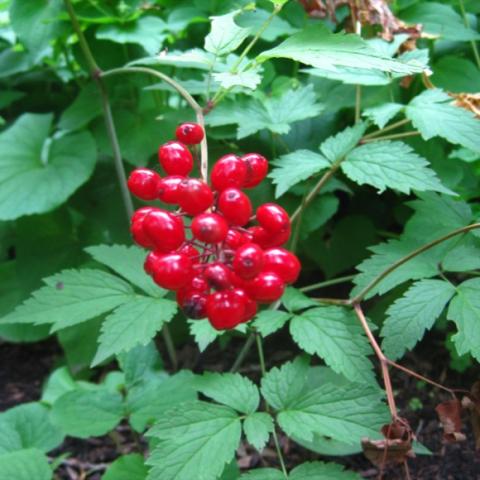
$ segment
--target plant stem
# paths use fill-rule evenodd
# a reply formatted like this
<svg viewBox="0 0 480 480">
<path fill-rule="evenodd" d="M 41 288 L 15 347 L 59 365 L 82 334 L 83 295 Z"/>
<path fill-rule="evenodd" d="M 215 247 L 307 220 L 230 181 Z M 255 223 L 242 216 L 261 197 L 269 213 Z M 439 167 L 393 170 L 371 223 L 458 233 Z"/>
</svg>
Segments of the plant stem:
<svg viewBox="0 0 480 480">
<path fill-rule="evenodd" d="M 405 132 L 401 133 L 382 136 L 378 136 L 373 138 L 365 139 L 361 140 L 360 143 L 364 144 L 379 141 L 389 140 L 403 138 L 414 136 L 417 136 L 421 134 L 419 131 L 408 131 L 410 132 Z"/>
<path fill-rule="evenodd" d="M 356 88 L 355 95 L 355 123 L 357 123 L 360 121 L 361 113 L 361 87 L 360 85 L 356 85 L 355 90 Z"/>
<path fill-rule="evenodd" d="M 354 279 L 356 275 L 350 275 L 346 276 L 340 277 L 333 279 L 320 282 L 300 288 L 300 291 L 305 292 L 307 292 L 330 286 L 335 285 L 342 283 L 349 282 Z"/>
<path fill-rule="evenodd" d="M 463 0 L 459 0 L 459 5 L 464 22 L 465 26 L 468 28 L 470 28 L 469 20 L 468 19 Z M 471 40 L 470 42 L 472 47 L 473 53 L 478 67 L 480 70 L 480 56 L 475 40 Z"/>
<path fill-rule="evenodd" d="M 296 225 L 295 225 L 290 246 L 290 250 L 294 253 L 295 253 L 299 238 L 300 234 L 301 227 L 303 215 L 306 206 L 305 204 L 307 196 L 308 195 L 304 194 L 302 200 L 300 207 L 300 211 L 297 218 Z"/>
<path fill-rule="evenodd" d="M 366 135 L 361 139 L 364 140 L 375 137 L 384 133 L 390 131 L 406 124 L 410 122 L 410 120 L 408 119 L 404 119 L 391 124 L 391 125 L 378 130 Z"/>
<path fill-rule="evenodd" d="M 111 76 L 128 73 L 142 73 L 152 75 L 162 80 L 174 88 L 187 102 L 196 114 L 197 122 L 205 131 L 205 122 L 202 108 L 190 94 L 187 90 L 174 80 L 168 76 L 156 70 L 145 67 L 122 67 L 102 72 L 100 77 L 105 78 Z M 208 173 L 208 149 L 206 136 L 205 134 L 201 144 L 201 159 L 200 170 L 201 176 L 204 181 L 207 181 Z"/>
<path fill-rule="evenodd" d="M 354 297 L 349 300 L 349 305 L 354 305 L 362 301 L 367 294 L 374 288 L 386 277 L 395 270 L 413 258 L 447 240 L 460 234 L 466 233 L 472 230 L 480 228 L 480 223 L 476 223 L 468 226 L 457 229 L 422 246 L 395 262 L 387 268 L 376 277 Z"/>
<path fill-rule="evenodd" d="M 243 362 L 246 356 L 250 350 L 252 346 L 255 341 L 255 336 L 256 336 L 255 332 L 252 332 L 248 337 L 239 353 L 236 358 L 235 361 L 230 370 L 231 373 L 236 373 L 239 368 Z"/>
<path fill-rule="evenodd" d="M 281 467 L 285 479 L 288 479 L 288 475 L 280 445 L 276 431 L 276 428 L 274 427 L 272 434 L 275 446 Z M 261 335 L 257 333 L 255 335 L 260 365 L 263 378 L 266 374 L 266 366 Z M 267 402 L 266 407 L 267 412 L 270 412 L 270 408 Z"/>
<path fill-rule="evenodd" d="M 387 399 L 388 406 L 393 420 L 397 419 L 398 415 L 390 377 L 388 369 L 388 362 L 369 327 L 360 304 L 356 303 L 354 306 L 354 310 L 377 356 L 380 361 Z"/>
<path fill-rule="evenodd" d="M 134 211 L 132 199 L 128 190 L 126 180 L 126 176 L 119 146 L 119 142 L 114 123 L 107 91 L 100 77 L 101 71 L 98 66 L 86 40 L 72 5 L 71 0 L 64 0 L 65 5 L 71 21 L 74 30 L 78 38 L 82 52 L 88 65 L 89 73 L 96 83 L 100 93 L 105 122 L 108 136 L 112 146 L 114 163 L 124 205 L 129 221 Z"/>
<path fill-rule="evenodd" d="M 162 328 L 162 333 L 170 360 L 171 362 L 173 371 L 176 371 L 178 367 L 178 361 L 175 348 L 174 345 L 170 332 L 167 325 L 165 323 Z"/>
</svg>

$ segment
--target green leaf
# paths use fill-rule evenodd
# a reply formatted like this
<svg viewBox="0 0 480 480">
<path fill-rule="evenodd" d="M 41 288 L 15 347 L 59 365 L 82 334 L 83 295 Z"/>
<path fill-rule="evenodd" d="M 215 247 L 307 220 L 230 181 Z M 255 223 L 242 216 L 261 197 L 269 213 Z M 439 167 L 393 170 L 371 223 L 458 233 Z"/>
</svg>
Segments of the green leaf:
<svg viewBox="0 0 480 480">
<path fill-rule="evenodd" d="M 452 104 L 453 100 L 449 95 L 439 89 L 428 89 L 413 99 L 406 107 L 406 116 L 411 120 L 413 124 L 421 133 L 423 138 L 427 140 L 437 136 L 444 138 L 451 143 L 460 145 L 476 152 L 480 152 L 480 120 L 476 118 L 474 114 L 467 109 L 456 106 Z"/>
<path fill-rule="evenodd" d="M 129 413 L 129 422 L 136 431 L 143 432 L 147 426 L 151 425 L 169 409 L 184 402 L 190 402 L 196 400 L 197 396 L 194 387 L 194 377 L 190 371 L 182 371 L 172 376 L 164 374 L 157 374 L 148 378 L 143 379 L 129 389 L 127 397 L 127 409 Z"/>
<path fill-rule="evenodd" d="M 401 104 L 395 103 L 386 103 L 379 106 L 365 109 L 362 113 L 363 116 L 369 119 L 376 125 L 381 129 L 405 107 Z"/>
<path fill-rule="evenodd" d="M 122 397 L 119 393 L 115 393 L 104 389 L 88 390 L 82 390 L 78 389 L 62 395 L 54 404 L 51 413 L 51 419 L 55 424 L 60 426 L 68 435 L 80 438 L 86 438 L 92 436 L 100 436 L 109 432 L 114 429 L 124 416 Z"/>
<path fill-rule="evenodd" d="M 308 238 L 310 234 L 315 233 L 333 217 L 338 210 L 340 202 L 337 196 L 333 194 L 322 194 L 312 200 L 303 214 L 300 234 L 300 238 L 303 240 Z"/>
<path fill-rule="evenodd" d="M 28 449 L 26 450 L 21 450 L 0 455 L 0 480 L 52 480 L 52 471 L 49 465 L 47 457 L 40 451 L 36 449 Z"/>
<path fill-rule="evenodd" d="M 130 286 L 119 278 L 105 272 L 98 270 L 82 269 L 84 270 L 65 270 L 48 278 L 44 279 L 45 286 L 33 293 L 32 297 L 16 308 L 14 312 L 1 319 L 6 323 L 30 323 L 39 324 L 52 323 L 55 330 L 78 324 L 102 314 L 132 299 L 134 293 Z"/>
<path fill-rule="evenodd" d="M 147 480 L 190 480 L 198 477 L 198 472 L 202 474 L 202 480 L 216 480 L 224 470 L 226 464 L 233 459 L 241 438 L 241 423 L 240 418 L 236 412 L 228 407 L 202 402 L 186 403 L 165 412 L 154 427 L 150 430 L 150 435 L 158 438 L 160 442 L 147 462 L 153 467 Z"/>
<path fill-rule="evenodd" d="M 480 362 L 480 331 L 479 327 L 480 317 L 480 278 L 474 279 L 466 280 L 457 287 L 457 293 L 450 304 L 447 315 L 448 319 L 454 321 L 457 327 L 458 331 L 452 338 L 459 356 L 470 353 Z"/>
<path fill-rule="evenodd" d="M 247 472 L 240 477 L 240 480 L 285 480 L 285 477 L 281 471 L 275 469 L 269 468 L 261 468 L 259 469 L 251 470 Z"/>
<path fill-rule="evenodd" d="M 0 158 L 0 220 L 12 220 L 24 215 L 47 212 L 66 201 L 79 186 L 86 182 L 92 173 L 96 162 L 96 153 L 95 144 L 90 134 L 86 132 L 72 134 L 52 139 L 48 137 L 52 121 L 52 114 L 24 114 L 9 128 L 0 134 L 0 150 L 3 154 Z"/>
<path fill-rule="evenodd" d="M 18 90 L 12 89 L 8 89 L 10 90 L 4 90 L 0 92 L 0 109 L 2 110 L 15 102 L 20 99 L 25 97 L 25 93 Z"/>
<path fill-rule="evenodd" d="M 43 388 L 41 400 L 44 403 L 51 405 L 62 395 L 77 388 L 77 384 L 71 375 L 67 367 L 60 367 L 53 371 L 48 378 L 48 379 Z"/>
<path fill-rule="evenodd" d="M 195 340 L 198 345 L 200 352 L 202 352 L 214 341 L 221 335 L 221 332 L 215 329 L 210 323 L 207 319 L 203 320 L 188 320 L 190 332 L 193 335 Z"/>
<path fill-rule="evenodd" d="M 393 80 L 387 73 L 377 70 L 372 70 L 357 68 L 351 68 L 344 66 L 336 66 L 334 70 L 327 68 L 311 68 L 301 69 L 301 72 L 316 77 L 326 78 L 332 80 L 336 80 L 349 85 L 359 85 L 372 86 L 387 85 Z"/>
<path fill-rule="evenodd" d="M 139 344 L 146 345 L 161 329 L 163 325 L 171 320 L 177 311 L 177 306 L 174 301 L 141 296 L 136 296 L 126 303 L 120 306 L 106 318 L 102 325 L 101 334 L 99 338 L 99 348 L 91 366 L 97 365 L 112 355 L 128 351 Z"/>
<path fill-rule="evenodd" d="M 245 414 L 250 414 L 256 411 L 259 405 L 260 398 L 257 386 L 251 380 L 236 373 L 227 373 L 223 374 L 217 373 L 206 373 L 196 380 L 196 386 L 199 391 L 208 397 L 219 403 L 223 404 Z"/>
<path fill-rule="evenodd" d="M 422 31 L 433 36 L 455 41 L 466 41 L 480 39 L 480 34 L 471 28 L 466 27 L 461 16 L 456 12 L 452 6 L 435 2 L 428 2 L 424 3 L 418 3 L 401 13 L 401 19 L 408 23 L 415 24 L 419 23 L 422 24 Z"/>
<path fill-rule="evenodd" d="M 259 313 L 256 317 L 253 324 L 262 336 L 265 337 L 277 331 L 283 327 L 291 317 L 289 313 L 276 310 L 264 310 Z"/>
<path fill-rule="evenodd" d="M 345 471 L 343 466 L 335 463 L 313 462 L 308 462 L 300 465 L 295 468 L 290 472 L 289 477 L 290 480 L 359 480 L 361 477 L 357 474 L 353 472 Z"/>
<path fill-rule="evenodd" d="M 49 409 L 39 403 L 26 403 L 10 409 L 0 415 L 0 431 L 7 429 L 12 430 L 16 433 L 11 437 L 2 435 L 2 440 L 0 440 L 0 454 L 12 451 L 32 448 L 36 448 L 42 451 L 47 452 L 57 447 L 63 442 L 64 436 L 60 429 L 52 425 L 49 419 Z"/>
<path fill-rule="evenodd" d="M 448 55 L 440 58 L 433 68 L 434 73 L 431 79 L 434 84 L 443 89 L 450 92 L 463 93 L 477 93 L 480 82 L 480 69 L 471 61 L 465 58 L 461 58 L 453 55 Z"/>
<path fill-rule="evenodd" d="M 207 123 L 212 126 L 218 126 L 234 124 L 238 124 L 237 139 L 244 138 L 261 130 L 266 129 L 278 134 L 287 134 L 290 130 L 290 124 L 300 120 L 317 116 L 322 109 L 322 105 L 318 104 L 312 84 L 295 90 L 289 90 L 280 95 L 268 97 L 262 99 L 250 98 L 240 102 L 223 102 L 211 112 L 206 118 Z"/>
<path fill-rule="evenodd" d="M 163 363 L 158 351 L 153 341 L 144 346 L 140 345 L 135 347 L 127 352 L 119 354 L 117 358 L 121 369 L 125 375 L 125 382 L 128 389 L 139 383 L 153 381 L 163 369 Z"/>
<path fill-rule="evenodd" d="M 105 265 L 151 296 L 156 297 L 164 296 L 167 292 L 156 285 L 150 276 L 145 273 L 143 266 L 147 252 L 143 249 L 136 246 L 114 245 L 99 245 L 97 246 L 87 247 L 85 250 L 97 261 Z"/>
<path fill-rule="evenodd" d="M 167 36 L 165 32 L 167 25 L 161 18 L 146 15 L 133 22 L 114 24 L 106 24 L 101 26 L 96 32 L 96 38 L 104 40 L 109 40 L 116 43 L 123 44 L 137 44 L 143 47 L 151 56 L 159 53 L 162 47 L 163 43 Z"/>
<path fill-rule="evenodd" d="M 308 297 L 299 290 L 295 288 L 291 287 L 287 287 L 283 296 L 282 297 L 282 302 L 286 309 L 290 312 L 296 312 L 307 308 L 314 307 L 318 306 L 318 302 Z"/>
<path fill-rule="evenodd" d="M 132 453 L 134 454 L 123 455 L 113 462 L 106 471 L 101 480 L 146 480 L 148 473 L 148 467 L 145 466 L 143 455 Z"/>
<path fill-rule="evenodd" d="M 173 66 L 177 68 L 190 68 L 204 70 L 208 71 L 213 68 L 216 56 L 199 48 L 193 48 L 193 49 L 182 51 L 174 50 L 165 54 L 159 55 L 153 57 L 143 58 L 133 61 L 128 64 L 129 66 L 140 65 L 162 65 Z"/>
<path fill-rule="evenodd" d="M 286 154 L 271 162 L 276 167 L 269 173 L 268 177 L 272 179 L 272 183 L 276 185 L 275 195 L 276 199 L 289 190 L 293 186 L 319 172 L 330 167 L 330 162 L 323 156 L 309 150 L 297 150 L 297 151 Z"/>
<path fill-rule="evenodd" d="M 342 131 L 328 138 L 321 144 L 320 149 L 323 155 L 332 163 L 342 160 L 351 150 L 353 150 L 360 140 L 364 133 L 367 126 L 365 123 L 361 122 L 351 127 L 348 127 Z"/>
<path fill-rule="evenodd" d="M 248 27 L 253 32 L 262 32 L 259 37 L 271 43 L 279 37 L 293 34 L 297 32 L 299 29 L 294 27 L 284 19 L 278 16 L 273 17 L 265 30 L 261 31 L 262 27 L 270 16 L 272 13 L 260 8 L 255 8 L 254 10 L 246 11 L 238 16 L 236 19 L 237 24 L 242 27 Z M 278 0 L 274 1 L 270 0 L 275 4 L 284 4 L 289 0 Z"/>
<path fill-rule="evenodd" d="M 256 59 L 261 62 L 273 58 L 288 58 L 315 67 L 335 71 L 337 67 L 345 67 L 377 70 L 397 73 L 408 75 L 421 72 L 424 68 L 413 61 L 411 64 L 392 59 L 388 55 L 383 55 L 373 48 L 359 36 L 353 34 L 331 33 L 325 26 L 316 26 L 305 29 L 291 36 L 279 45 L 272 49 L 264 52 Z"/>
<path fill-rule="evenodd" d="M 344 375 L 351 381 L 359 381 L 370 382 L 374 381 L 373 366 L 367 355 L 372 353 L 371 348 L 360 324 L 352 311 L 342 307 L 331 306 L 311 309 L 300 315 L 294 316 L 290 324 L 290 332 L 295 342 L 305 351 L 310 354 L 317 354 L 335 371 Z"/>
<path fill-rule="evenodd" d="M 215 16 L 211 17 L 211 31 L 205 38 L 205 50 L 218 56 L 223 56 L 237 49 L 248 36 L 250 32 L 249 28 L 240 27 L 235 23 L 234 18 L 241 11 L 237 10 L 221 16 Z"/>
<path fill-rule="evenodd" d="M 238 72 L 234 73 L 230 72 L 215 73 L 212 75 L 214 80 L 219 83 L 221 87 L 225 89 L 229 89 L 235 87 L 243 87 L 248 89 L 255 90 L 262 80 L 262 76 L 257 72 L 259 71 L 250 70 L 243 72 Z"/>
<path fill-rule="evenodd" d="M 433 170 L 428 167 L 428 162 L 414 152 L 412 148 L 403 142 L 393 141 L 378 141 L 359 146 L 349 153 L 341 166 L 344 173 L 351 179 L 361 185 L 368 184 L 378 189 L 380 194 L 387 188 L 395 189 L 403 193 L 409 194 L 411 190 L 426 191 L 430 190 L 453 194 L 450 190 L 443 186 Z"/>
<path fill-rule="evenodd" d="M 263 449 L 268 442 L 270 435 L 274 429 L 274 425 L 272 417 L 267 412 L 256 412 L 248 416 L 244 421 L 243 427 L 248 442 L 252 445 L 259 451 L 263 450 Z"/>
<path fill-rule="evenodd" d="M 408 350 L 414 347 L 417 342 L 422 338 L 426 330 L 430 330 L 435 321 L 440 315 L 448 302 L 455 293 L 454 285 L 442 280 L 425 279 L 414 283 L 401 298 L 397 299 L 387 310 L 387 316 L 380 335 L 384 338 L 382 345 L 386 355 L 393 359 L 399 358 Z"/>
</svg>

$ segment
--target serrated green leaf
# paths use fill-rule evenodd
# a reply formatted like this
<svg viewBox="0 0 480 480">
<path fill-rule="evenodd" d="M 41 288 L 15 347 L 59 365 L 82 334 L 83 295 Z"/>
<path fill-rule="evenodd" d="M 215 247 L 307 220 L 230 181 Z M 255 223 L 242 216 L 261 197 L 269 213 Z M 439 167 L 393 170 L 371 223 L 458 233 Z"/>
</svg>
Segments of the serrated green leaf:
<svg viewBox="0 0 480 480">
<path fill-rule="evenodd" d="M 177 311 L 177 305 L 175 301 L 142 296 L 135 296 L 131 300 L 115 309 L 105 320 L 102 325 L 101 334 L 99 338 L 99 345 L 97 353 L 91 365 L 97 365 L 112 355 L 128 351 L 137 345 L 146 345 L 161 329 L 163 325 L 171 320 Z"/>
<path fill-rule="evenodd" d="M 359 480 L 361 477 L 356 473 L 344 470 L 343 466 L 335 463 L 313 462 L 308 462 L 300 465 L 293 469 L 289 474 L 289 479 L 292 480 Z"/>
<path fill-rule="evenodd" d="M 350 151 L 354 149 L 365 132 L 367 125 L 363 121 L 351 127 L 348 127 L 342 131 L 328 138 L 320 145 L 320 149 L 324 156 L 332 163 L 342 160 Z"/>
<path fill-rule="evenodd" d="M 283 296 L 282 297 L 282 303 L 288 311 L 293 312 L 297 312 L 304 309 L 312 307 L 318 306 L 318 302 L 315 301 L 305 295 L 299 290 L 295 288 L 291 287 L 287 287 Z"/>
<path fill-rule="evenodd" d="M 213 68 L 215 61 L 215 55 L 198 48 L 183 51 L 176 50 L 153 57 L 141 58 L 137 60 L 133 61 L 128 64 L 129 66 L 142 65 L 169 65 L 178 68 L 190 68 L 204 70 L 208 71 Z"/>
<path fill-rule="evenodd" d="M 47 457 L 40 451 L 36 449 L 27 449 L 0 455 L 0 480 L 52 480 L 52 471 L 49 465 Z"/>
<path fill-rule="evenodd" d="M 125 382 L 128 389 L 143 381 L 154 380 L 163 369 L 163 363 L 155 344 L 152 340 L 146 346 L 140 345 L 133 348 L 127 352 L 119 354 L 117 358 L 119 365 L 125 376 Z"/>
<path fill-rule="evenodd" d="M 53 423 L 60 426 L 68 435 L 80 438 L 86 438 L 92 436 L 101 436 L 111 431 L 122 419 L 124 415 L 124 408 L 121 394 L 108 391 L 109 390 L 99 388 L 94 390 L 82 390 L 78 389 L 67 393 L 61 396 L 53 405 L 51 413 L 51 418 Z"/>
<path fill-rule="evenodd" d="M 245 414 L 250 414 L 256 411 L 259 405 L 260 398 L 257 386 L 251 380 L 236 373 L 223 373 L 225 374 L 207 372 L 196 380 L 196 386 L 198 390 L 208 397 L 219 403 L 223 404 Z"/>
<path fill-rule="evenodd" d="M 335 371 L 344 375 L 351 381 L 359 381 L 370 382 L 374 381 L 373 366 L 368 356 L 372 351 L 361 326 L 352 311 L 342 307 L 331 306 L 311 309 L 300 315 L 295 315 L 290 323 L 290 332 L 295 342 L 305 351 L 310 354 L 317 354 Z"/>
<path fill-rule="evenodd" d="M 142 455 L 133 453 L 134 454 L 123 455 L 113 462 L 106 471 L 101 480 L 145 480 L 148 474 L 148 468 L 144 463 L 144 459 Z"/>
<path fill-rule="evenodd" d="M 387 187 L 408 194 L 411 190 L 424 191 L 436 191 L 444 193 L 453 194 L 451 190 L 443 186 L 433 170 L 429 168 L 428 162 L 414 152 L 412 148 L 403 142 L 393 141 L 378 141 L 359 146 L 349 153 L 341 166 L 343 172 L 352 180 L 362 185 L 367 184 L 377 188 L 381 194 Z"/>
<path fill-rule="evenodd" d="M 107 266 L 133 284 L 138 287 L 151 296 L 156 297 L 164 296 L 167 292 L 156 285 L 150 276 L 145 273 L 143 266 L 147 253 L 145 250 L 136 246 L 114 245 L 100 245 L 84 248 L 96 261 Z"/>
<path fill-rule="evenodd" d="M 440 88 L 450 92 L 463 93 L 477 93 L 480 82 L 480 69 L 470 60 L 453 55 L 447 55 L 440 58 L 435 64 L 433 69 L 434 73 L 431 78 L 432 82 Z"/>
<path fill-rule="evenodd" d="M 239 12 L 238 10 L 221 16 L 215 16 L 211 17 L 211 31 L 205 38 L 205 50 L 218 56 L 223 56 L 237 49 L 250 33 L 250 29 L 241 27 L 236 24 L 234 19 Z"/>
<path fill-rule="evenodd" d="M 190 480 L 198 477 L 201 471 L 201 480 L 216 480 L 229 462 L 233 459 L 241 438 L 241 423 L 240 418 L 236 412 L 228 407 L 202 402 L 194 402 L 185 404 L 165 412 L 154 427 L 150 431 L 150 435 L 158 438 L 160 442 L 153 452 L 148 461 L 152 468 L 147 480 Z"/>
<path fill-rule="evenodd" d="M 293 186 L 319 172 L 330 167 L 330 163 L 326 158 L 321 155 L 309 150 L 297 150 L 297 151 L 286 154 L 271 162 L 275 168 L 270 172 L 268 176 L 276 186 L 275 197 L 278 198 Z"/>
<path fill-rule="evenodd" d="M 92 82 L 82 88 L 79 94 L 68 108 L 64 110 L 59 120 L 58 126 L 61 129 L 69 131 L 74 131 L 85 127 L 95 118 L 101 114 L 102 110 L 100 93 L 97 84 Z"/>
<path fill-rule="evenodd" d="M 272 417 L 267 412 L 256 412 L 248 416 L 244 421 L 243 426 L 247 441 L 258 450 L 261 451 L 268 442 L 270 435 L 274 429 L 274 425 Z"/>
<path fill-rule="evenodd" d="M 301 72 L 316 77 L 327 78 L 327 79 L 339 81 L 345 84 L 352 85 L 378 86 L 383 85 L 388 85 L 393 79 L 386 72 L 357 68 L 351 68 L 343 66 L 336 66 L 335 71 L 327 68 L 312 68 L 302 69 Z"/>
<path fill-rule="evenodd" d="M 57 447 L 63 442 L 64 436 L 60 429 L 51 424 L 49 417 L 49 409 L 39 403 L 26 403 L 10 409 L 0 414 L 0 432 L 5 432 L 7 428 L 13 435 L 0 435 L 0 454 L 18 450 L 36 448 L 42 451 L 47 452 Z"/>
<path fill-rule="evenodd" d="M 130 286 L 119 278 L 99 270 L 82 269 L 84 270 L 65 270 L 48 278 L 44 279 L 45 286 L 33 293 L 31 297 L 1 320 L 6 323 L 23 323 L 44 324 L 49 323 L 53 324 L 53 329 L 57 330 L 80 323 L 100 315 L 132 299 L 134 294 Z"/>
<path fill-rule="evenodd" d="M 253 324 L 262 336 L 265 337 L 277 331 L 282 328 L 291 317 L 289 313 L 276 310 L 264 310 L 256 316 Z"/>
<path fill-rule="evenodd" d="M 279 45 L 272 49 L 261 53 L 257 60 L 262 61 L 272 58 L 289 58 L 314 67 L 336 71 L 336 67 L 344 67 L 376 70 L 399 73 L 407 75 L 421 72 L 424 68 L 413 61 L 411 64 L 392 59 L 388 55 L 383 55 L 371 47 L 360 37 L 354 34 L 332 33 L 324 26 L 314 26 L 293 35 Z"/>
<path fill-rule="evenodd" d="M 58 138 L 49 138 L 53 114 L 24 114 L 9 128 L 0 134 L 0 150 L 2 154 L 0 158 L 0 220 L 12 220 L 24 215 L 48 212 L 67 200 L 79 186 L 86 182 L 92 173 L 96 162 L 96 150 L 94 140 L 88 132 L 75 133 Z M 83 145 L 80 150 L 77 145 Z"/>
<path fill-rule="evenodd" d="M 379 106 L 365 109 L 361 115 L 369 119 L 376 125 L 381 129 L 405 107 L 401 104 L 395 103 L 386 103 Z"/>
<path fill-rule="evenodd" d="M 246 11 L 238 16 L 236 19 L 237 24 L 242 27 L 248 27 L 253 32 L 261 32 L 260 37 L 265 40 L 271 42 L 282 36 L 290 35 L 297 32 L 298 28 L 293 27 L 288 21 L 278 16 L 274 16 L 269 23 L 267 28 L 262 31 L 262 28 L 267 20 L 271 15 L 272 13 L 260 8 L 255 8 L 254 10 Z M 276 4 L 284 4 L 289 0 L 269 0 Z"/>
<path fill-rule="evenodd" d="M 200 351 L 202 352 L 214 341 L 220 336 L 222 332 L 215 329 L 210 323 L 207 318 L 204 320 L 188 320 L 191 335 L 193 335 L 195 340 L 198 345 Z"/>
<path fill-rule="evenodd" d="M 133 22 L 114 24 L 103 24 L 96 32 L 96 38 L 110 41 L 121 44 L 136 44 L 140 45 L 151 55 L 155 55 L 160 51 L 164 41 L 167 37 L 166 29 L 167 25 L 161 18 L 147 15 L 141 17 Z"/>
<path fill-rule="evenodd" d="M 426 279 L 414 283 L 401 298 L 397 299 L 387 310 L 387 316 L 380 335 L 384 338 L 382 345 L 386 355 L 393 359 L 399 358 L 409 349 L 413 348 L 418 341 L 422 338 L 426 330 L 431 328 L 455 292 L 454 286 L 443 280 Z"/>
<path fill-rule="evenodd" d="M 480 120 L 476 118 L 474 114 L 465 108 L 453 105 L 453 99 L 447 94 L 439 89 L 429 89 L 414 98 L 406 107 L 406 115 L 420 132 L 425 140 L 438 136 L 446 139 L 453 144 L 458 144 L 476 152 L 480 152 Z"/>
<path fill-rule="evenodd" d="M 240 480 L 285 480 L 285 477 L 281 471 L 270 468 L 261 468 L 259 469 L 251 470 L 247 472 L 240 477 Z"/>
<path fill-rule="evenodd" d="M 470 353 L 480 362 L 480 330 L 479 326 L 480 318 L 480 279 L 475 278 L 465 281 L 456 287 L 457 293 L 450 304 L 447 315 L 448 319 L 454 321 L 457 327 L 458 331 L 452 338 L 459 356 Z"/>
<path fill-rule="evenodd" d="M 249 71 L 233 73 L 231 72 L 214 73 L 212 76 L 215 81 L 220 84 L 221 88 L 228 89 L 235 87 L 242 87 L 250 89 L 255 90 L 257 86 L 261 83 L 262 79 L 261 75 L 257 71 L 253 71 L 249 70 Z"/>
<path fill-rule="evenodd" d="M 48 378 L 48 379 L 43 388 L 41 401 L 49 405 L 51 405 L 62 395 L 77 388 L 77 384 L 71 375 L 67 367 L 60 367 L 53 371 Z"/>
</svg>

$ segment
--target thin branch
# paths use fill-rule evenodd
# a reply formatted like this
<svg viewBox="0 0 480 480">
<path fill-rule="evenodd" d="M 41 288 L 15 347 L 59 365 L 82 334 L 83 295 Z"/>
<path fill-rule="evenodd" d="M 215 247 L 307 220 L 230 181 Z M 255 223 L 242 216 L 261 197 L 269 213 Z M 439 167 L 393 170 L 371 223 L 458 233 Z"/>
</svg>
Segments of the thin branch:
<svg viewBox="0 0 480 480">
<path fill-rule="evenodd" d="M 237 372 L 242 363 L 249 352 L 255 341 L 255 332 L 252 332 L 248 337 L 239 353 L 238 354 L 233 365 L 232 366 L 230 370 L 231 374 Z"/>
<path fill-rule="evenodd" d="M 162 334 L 167 350 L 170 360 L 172 364 L 172 370 L 175 371 L 178 369 L 178 361 L 174 344 L 167 324 L 164 324 L 162 328 Z"/>
<path fill-rule="evenodd" d="M 307 292 L 343 283 L 352 281 L 356 276 L 357 275 L 347 275 L 349 276 L 345 276 L 323 281 L 300 288 L 300 291 L 305 292 Z"/>
<path fill-rule="evenodd" d="M 465 26 L 470 29 L 470 24 L 467 15 L 463 0 L 459 0 L 459 5 L 464 22 Z M 476 41 L 472 39 L 470 42 L 471 43 L 472 49 L 478 68 L 480 69 L 480 56 L 476 43 Z"/>
<path fill-rule="evenodd" d="M 417 131 L 408 131 L 410 132 L 406 132 L 388 135 L 382 136 L 377 136 L 373 138 L 364 139 L 359 142 L 362 144 L 364 144 L 379 141 L 398 139 L 403 138 L 421 135 L 421 132 Z"/>
<path fill-rule="evenodd" d="M 389 131 L 393 130 L 410 122 L 410 119 L 404 119 L 399 121 L 398 121 L 388 126 L 378 130 L 366 135 L 361 139 L 364 140 L 378 136 Z"/>
</svg>

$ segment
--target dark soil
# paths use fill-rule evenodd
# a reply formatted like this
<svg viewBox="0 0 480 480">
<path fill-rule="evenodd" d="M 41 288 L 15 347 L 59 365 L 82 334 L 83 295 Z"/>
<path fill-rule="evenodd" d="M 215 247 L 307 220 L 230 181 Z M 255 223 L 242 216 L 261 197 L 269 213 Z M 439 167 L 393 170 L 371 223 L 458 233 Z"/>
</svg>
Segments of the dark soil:
<svg viewBox="0 0 480 480">
<path fill-rule="evenodd" d="M 409 461 L 410 478 L 417 480 L 480 480 L 480 452 L 475 451 L 475 444 L 471 427 L 466 417 L 463 431 L 467 436 L 467 441 L 456 444 L 443 444 L 442 439 L 442 429 L 434 410 L 436 405 L 447 398 L 444 394 L 398 371 L 393 371 L 392 376 L 398 407 L 402 416 L 408 419 L 419 440 L 433 452 L 433 456 L 420 456 Z M 61 357 L 61 351 L 55 341 L 51 339 L 46 341 L 28 345 L 0 343 L 0 412 L 21 403 L 38 400 L 41 393 L 41 386 L 56 363 Z M 105 469 L 119 454 L 138 450 L 138 439 L 133 438 L 127 425 L 120 425 L 113 436 L 82 440 L 68 438 L 58 450 L 50 453 L 52 457 L 68 452 L 69 456 L 57 471 L 57 480 L 99 480 Z M 429 338 L 429 344 L 422 343 L 416 350 L 417 354 L 410 354 L 402 361 L 403 365 L 451 387 L 469 389 L 473 382 L 480 377 L 479 372 L 473 368 L 463 374 L 447 369 L 448 359 L 443 348 L 434 349 L 435 339 Z M 223 350 L 215 343 L 201 356 L 193 345 L 184 345 L 179 354 L 181 365 L 196 370 L 228 370 L 242 344 L 240 340 L 235 339 Z M 281 437 L 289 468 L 305 461 L 313 460 L 334 461 L 358 472 L 366 479 L 378 479 L 378 470 L 361 454 L 344 457 L 321 457 Z M 240 468 L 252 468 L 278 465 L 273 447 L 267 447 L 261 456 L 247 445 L 243 445 L 238 452 Z M 278 364 L 290 359 L 293 351 L 297 350 L 290 342 L 288 335 L 280 336 L 265 341 L 266 357 L 271 365 Z M 260 374 L 255 353 L 252 349 L 240 371 L 256 379 Z M 384 471 L 384 480 L 397 480 L 407 478 L 403 466 Z"/>
</svg>

